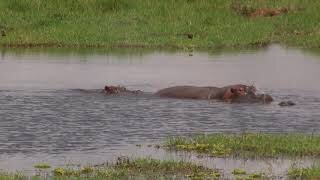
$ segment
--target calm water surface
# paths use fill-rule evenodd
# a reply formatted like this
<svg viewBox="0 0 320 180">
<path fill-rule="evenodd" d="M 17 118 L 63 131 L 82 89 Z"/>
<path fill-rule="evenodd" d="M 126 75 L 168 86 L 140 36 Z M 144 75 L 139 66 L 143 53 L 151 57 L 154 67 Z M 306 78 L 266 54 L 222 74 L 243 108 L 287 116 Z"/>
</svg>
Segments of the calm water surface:
<svg viewBox="0 0 320 180">
<path fill-rule="evenodd" d="M 315 54 L 294 49 L 286 49 L 279 46 L 272 46 L 262 50 L 218 53 L 205 53 L 197 52 L 192 55 L 182 52 L 138 52 L 98 52 L 66 51 L 62 52 L 42 51 L 1 50 L 0 67 L 0 169 L 27 169 L 40 162 L 48 162 L 53 165 L 62 165 L 68 163 L 99 163 L 110 160 L 119 155 L 130 155 L 136 152 L 135 144 L 143 144 L 160 142 L 168 136 L 204 133 L 257 131 L 270 132 L 293 132 L 320 133 L 320 119 L 320 56 Z M 138 89 L 151 93 L 159 89 L 176 85 L 223 86 L 236 83 L 254 84 L 261 91 L 271 94 L 277 101 L 292 100 L 298 104 L 293 107 L 282 108 L 275 104 L 267 105 L 251 105 L 227 104 L 219 102 L 157 98 L 149 95 L 129 96 L 106 96 L 102 94 L 85 92 L 78 89 L 90 90 L 99 89 L 106 84 L 126 86 L 130 89 Z"/>
</svg>

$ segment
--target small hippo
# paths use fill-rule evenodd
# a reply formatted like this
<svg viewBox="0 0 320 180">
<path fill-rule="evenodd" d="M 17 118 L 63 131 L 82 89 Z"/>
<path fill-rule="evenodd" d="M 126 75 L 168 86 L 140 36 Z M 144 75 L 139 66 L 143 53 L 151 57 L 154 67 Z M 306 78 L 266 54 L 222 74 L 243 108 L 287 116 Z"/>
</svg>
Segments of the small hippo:
<svg viewBox="0 0 320 180">
<path fill-rule="evenodd" d="M 245 96 L 249 93 L 251 93 L 253 97 L 254 96 L 256 91 L 256 88 L 252 86 L 249 86 L 241 84 L 235 84 L 237 85 L 232 85 L 219 88 L 219 87 L 208 86 L 204 87 L 190 86 L 176 86 L 163 89 L 162 89 L 155 93 L 155 95 L 162 97 L 174 98 L 185 99 L 213 99 L 222 100 L 226 102 L 232 102 L 238 98 L 244 96 Z"/>
</svg>

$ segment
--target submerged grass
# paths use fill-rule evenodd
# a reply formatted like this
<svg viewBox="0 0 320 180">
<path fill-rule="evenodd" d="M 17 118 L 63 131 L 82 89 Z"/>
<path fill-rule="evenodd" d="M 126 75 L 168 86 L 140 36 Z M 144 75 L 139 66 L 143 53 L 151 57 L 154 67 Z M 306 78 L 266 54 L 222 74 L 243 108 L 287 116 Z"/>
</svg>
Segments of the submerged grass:
<svg viewBox="0 0 320 180">
<path fill-rule="evenodd" d="M 199 1 L 195 0 L 138 0 L 134 1 L 128 0 L 72 0 L 68 1 L 62 0 L 49 1 L 41 0 L 1 0 L 0 5 L 0 42 L 1 46 L 16 47 L 47 46 L 66 47 L 166 47 L 191 48 L 210 48 L 256 46 L 262 46 L 273 42 L 304 47 L 320 47 L 320 25 L 318 21 L 320 4 L 318 0 L 264 0 L 260 1 L 252 0 L 203 0 Z M 251 17 L 247 14 L 256 10 L 269 8 L 285 8 L 288 12 L 272 17 Z"/>
<path fill-rule="evenodd" d="M 206 178 L 213 179 L 219 178 L 220 174 L 217 170 L 195 165 L 190 163 L 179 161 L 163 161 L 151 159 L 147 158 L 134 160 L 130 160 L 127 158 L 119 158 L 115 165 L 111 165 L 95 167 L 88 166 L 80 169 L 75 169 L 59 167 L 54 169 L 46 175 L 38 176 L 26 176 L 20 173 L 11 174 L 4 172 L 0 173 L 0 179 L 3 180 L 19 179 L 23 180 L 32 179 L 36 180 L 38 179 L 42 179 L 45 177 L 49 177 L 53 179 L 63 180 L 72 179 L 79 180 L 90 179 L 94 180 L 107 179 L 160 179 L 158 178 L 167 179 L 193 179 L 195 178 L 202 179 Z"/>
<path fill-rule="evenodd" d="M 315 179 L 320 179 L 320 166 L 319 164 L 308 168 L 305 168 L 291 167 L 288 172 L 288 177 L 291 179 L 312 179 L 317 180 Z"/>
<path fill-rule="evenodd" d="M 48 164 L 44 163 L 39 163 L 41 164 L 36 164 L 34 167 L 34 168 L 39 169 L 47 169 L 52 167 Z"/>
<path fill-rule="evenodd" d="M 208 154 L 212 156 L 230 156 L 253 157 L 266 157 L 289 156 L 309 156 L 320 157 L 320 135 L 294 134 L 254 134 L 248 133 L 246 134 L 237 134 L 233 135 L 217 134 L 195 136 L 190 138 L 179 137 L 171 138 L 166 141 L 165 146 L 170 149 L 177 150 L 192 151 L 200 153 L 204 153 Z"/>
</svg>

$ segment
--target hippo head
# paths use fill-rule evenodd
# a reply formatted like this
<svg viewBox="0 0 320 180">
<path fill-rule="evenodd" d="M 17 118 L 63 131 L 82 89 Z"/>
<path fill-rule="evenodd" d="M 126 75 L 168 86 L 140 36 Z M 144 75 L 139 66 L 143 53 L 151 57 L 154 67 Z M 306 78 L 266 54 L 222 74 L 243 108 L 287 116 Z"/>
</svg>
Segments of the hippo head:
<svg viewBox="0 0 320 180">
<path fill-rule="evenodd" d="M 273 100 L 273 98 L 268 94 L 255 94 L 255 91 L 248 91 L 246 95 L 235 97 L 237 98 L 232 99 L 231 103 L 232 102 L 239 103 L 262 103 L 267 104 L 272 102 Z"/>
<path fill-rule="evenodd" d="M 105 86 L 104 89 L 104 93 L 107 94 L 116 94 L 126 91 L 126 88 L 119 86 Z"/>
<path fill-rule="evenodd" d="M 238 85 L 231 86 L 229 91 L 227 90 L 225 94 L 226 95 L 228 95 L 227 98 L 228 98 L 228 102 L 243 103 L 262 103 L 266 104 L 272 102 L 273 100 L 273 98 L 268 94 L 256 94 L 257 89 L 253 86 L 251 86 L 243 85 L 240 84 Z M 226 96 L 224 96 L 225 99 Z"/>
<path fill-rule="evenodd" d="M 222 99 L 227 102 L 233 102 L 235 100 L 240 99 L 238 98 L 243 99 L 250 98 L 254 97 L 256 92 L 256 88 L 254 86 L 250 86 L 239 84 L 237 85 L 229 86 L 225 91 L 223 95 Z M 241 97 L 243 98 L 240 98 Z"/>
</svg>

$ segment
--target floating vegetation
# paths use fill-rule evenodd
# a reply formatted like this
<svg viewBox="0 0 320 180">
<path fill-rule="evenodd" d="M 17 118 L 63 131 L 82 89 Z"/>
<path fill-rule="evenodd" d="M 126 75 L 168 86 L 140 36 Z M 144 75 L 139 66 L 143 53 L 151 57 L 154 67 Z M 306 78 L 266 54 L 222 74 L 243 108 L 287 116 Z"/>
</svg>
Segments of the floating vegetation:
<svg viewBox="0 0 320 180">
<path fill-rule="evenodd" d="M 180 137 L 169 138 L 165 143 L 165 147 L 172 150 L 181 150 L 207 154 L 211 156 L 220 157 L 236 156 L 245 157 L 266 157 L 289 156 L 305 156 L 320 157 L 320 135 L 304 134 L 271 134 L 249 133 L 244 134 L 237 134 L 231 135 L 219 134 L 203 135 L 191 137 L 190 138 Z"/>
<path fill-rule="evenodd" d="M 119 159 L 115 166 L 111 167 L 113 171 L 122 172 L 130 176 L 138 176 L 142 175 L 145 177 L 209 177 L 213 178 L 215 177 L 219 177 L 220 175 L 219 171 L 201 166 L 193 165 L 195 164 L 179 161 L 180 162 L 172 161 L 163 161 L 151 159 L 139 159 L 132 161 L 128 160 L 130 159 L 124 160 L 122 158 L 120 162 Z"/>
<path fill-rule="evenodd" d="M 52 167 L 48 164 L 44 163 L 42 163 L 34 165 L 34 168 L 39 169 L 48 169 Z"/>
<path fill-rule="evenodd" d="M 232 172 L 233 176 L 234 174 L 234 179 L 239 180 L 254 180 L 265 179 L 269 179 L 272 177 L 268 177 L 263 173 L 253 173 L 248 175 L 246 171 L 242 169 L 234 169 Z"/>
<path fill-rule="evenodd" d="M 263 177 L 264 176 L 266 176 L 262 173 L 254 173 L 249 175 L 249 179 L 259 179 Z"/>
<path fill-rule="evenodd" d="M 4 172 L 0 173 L 0 180 L 13 180 L 17 179 L 22 180 L 33 179 L 37 180 L 38 179 L 52 177 L 52 178 L 61 180 L 68 179 L 84 180 L 85 179 L 96 179 L 94 180 L 103 179 L 151 179 L 166 178 L 170 179 L 174 178 L 183 179 L 218 179 L 220 176 L 220 172 L 217 170 L 198 165 L 195 165 L 191 163 L 180 161 L 165 161 L 152 159 L 148 158 L 132 160 L 126 157 L 119 157 L 116 163 L 112 165 L 100 166 L 92 167 L 94 166 L 86 166 L 81 168 L 75 169 L 62 167 L 58 167 L 52 170 L 47 174 L 39 174 L 35 176 L 30 177 L 24 175 L 20 173 L 13 173 L 13 174 Z M 44 164 L 39 164 L 37 168 L 41 167 L 45 167 Z"/>
<path fill-rule="evenodd" d="M 232 174 L 237 175 L 245 175 L 246 173 L 246 171 L 242 169 L 234 169 L 232 172 Z"/>
</svg>

